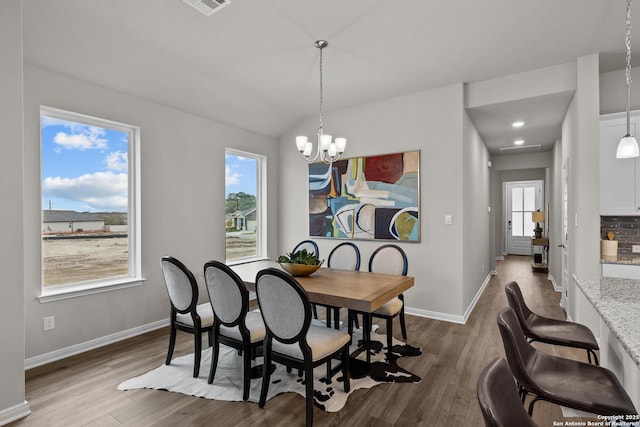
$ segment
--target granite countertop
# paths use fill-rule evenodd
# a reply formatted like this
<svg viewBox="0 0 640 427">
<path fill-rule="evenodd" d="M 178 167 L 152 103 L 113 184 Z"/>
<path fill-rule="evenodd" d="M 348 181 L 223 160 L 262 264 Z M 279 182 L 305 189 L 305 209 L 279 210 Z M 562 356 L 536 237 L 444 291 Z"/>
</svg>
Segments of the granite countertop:
<svg viewBox="0 0 640 427">
<path fill-rule="evenodd" d="M 593 305 L 604 321 L 626 350 L 639 368 L 640 366 L 640 280 L 606 277 L 588 278 L 588 279 L 572 276 L 587 298 Z"/>
<path fill-rule="evenodd" d="M 628 255 L 606 256 L 601 256 L 601 261 L 600 259 L 601 264 L 611 264 L 634 265 L 640 265 L 640 259 L 637 255 Z"/>
</svg>

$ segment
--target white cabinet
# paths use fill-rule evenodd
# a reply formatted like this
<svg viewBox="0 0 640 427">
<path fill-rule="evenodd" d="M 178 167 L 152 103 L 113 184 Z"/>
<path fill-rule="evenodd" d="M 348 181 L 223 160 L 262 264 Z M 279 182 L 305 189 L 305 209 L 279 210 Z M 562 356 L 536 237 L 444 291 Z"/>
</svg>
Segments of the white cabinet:
<svg viewBox="0 0 640 427">
<path fill-rule="evenodd" d="M 616 152 L 619 141 L 626 133 L 626 112 L 604 115 L 600 117 L 600 213 L 607 215 L 640 215 L 640 158 L 626 159 L 616 159 Z M 631 112 L 630 130 L 631 134 L 639 138 L 635 129 L 640 129 L 640 111 Z"/>
</svg>

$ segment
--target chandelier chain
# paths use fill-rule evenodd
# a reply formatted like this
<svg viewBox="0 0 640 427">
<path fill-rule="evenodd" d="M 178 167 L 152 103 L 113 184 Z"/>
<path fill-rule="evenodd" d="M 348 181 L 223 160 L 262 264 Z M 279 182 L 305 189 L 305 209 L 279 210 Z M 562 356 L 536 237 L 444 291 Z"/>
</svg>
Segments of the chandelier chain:
<svg viewBox="0 0 640 427">
<path fill-rule="evenodd" d="M 625 71 L 627 90 L 627 135 L 630 135 L 630 98 L 631 76 L 631 0 L 627 0 L 626 13 L 626 35 L 625 39 L 626 51 L 626 67 Z"/>
<path fill-rule="evenodd" d="M 319 68 L 320 82 L 320 100 L 319 129 L 322 134 L 323 126 L 323 48 L 322 46 L 319 48 L 320 52 Z"/>
</svg>

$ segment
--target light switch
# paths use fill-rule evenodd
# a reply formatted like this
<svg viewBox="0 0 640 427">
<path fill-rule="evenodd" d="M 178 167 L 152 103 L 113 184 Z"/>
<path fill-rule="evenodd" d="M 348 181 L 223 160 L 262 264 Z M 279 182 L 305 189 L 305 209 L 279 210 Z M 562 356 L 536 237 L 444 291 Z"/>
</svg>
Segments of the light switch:
<svg viewBox="0 0 640 427">
<path fill-rule="evenodd" d="M 445 215 L 444 220 L 445 225 L 451 225 L 452 223 L 452 215 Z"/>
</svg>

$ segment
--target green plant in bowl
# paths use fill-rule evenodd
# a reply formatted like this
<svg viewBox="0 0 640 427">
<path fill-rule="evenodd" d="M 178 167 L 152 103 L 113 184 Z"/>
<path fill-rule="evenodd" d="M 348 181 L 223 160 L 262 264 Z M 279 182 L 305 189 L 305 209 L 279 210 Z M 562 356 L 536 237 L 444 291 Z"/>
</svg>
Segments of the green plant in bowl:
<svg viewBox="0 0 640 427">
<path fill-rule="evenodd" d="M 285 254 L 287 255 L 282 255 L 277 258 L 277 261 L 281 266 L 285 270 L 294 276 L 307 276 L 319 269 L 323 262 L 316 257 L 314 253 L 309 252 L 305 249 L 298 251 Z"/>
</svg>

